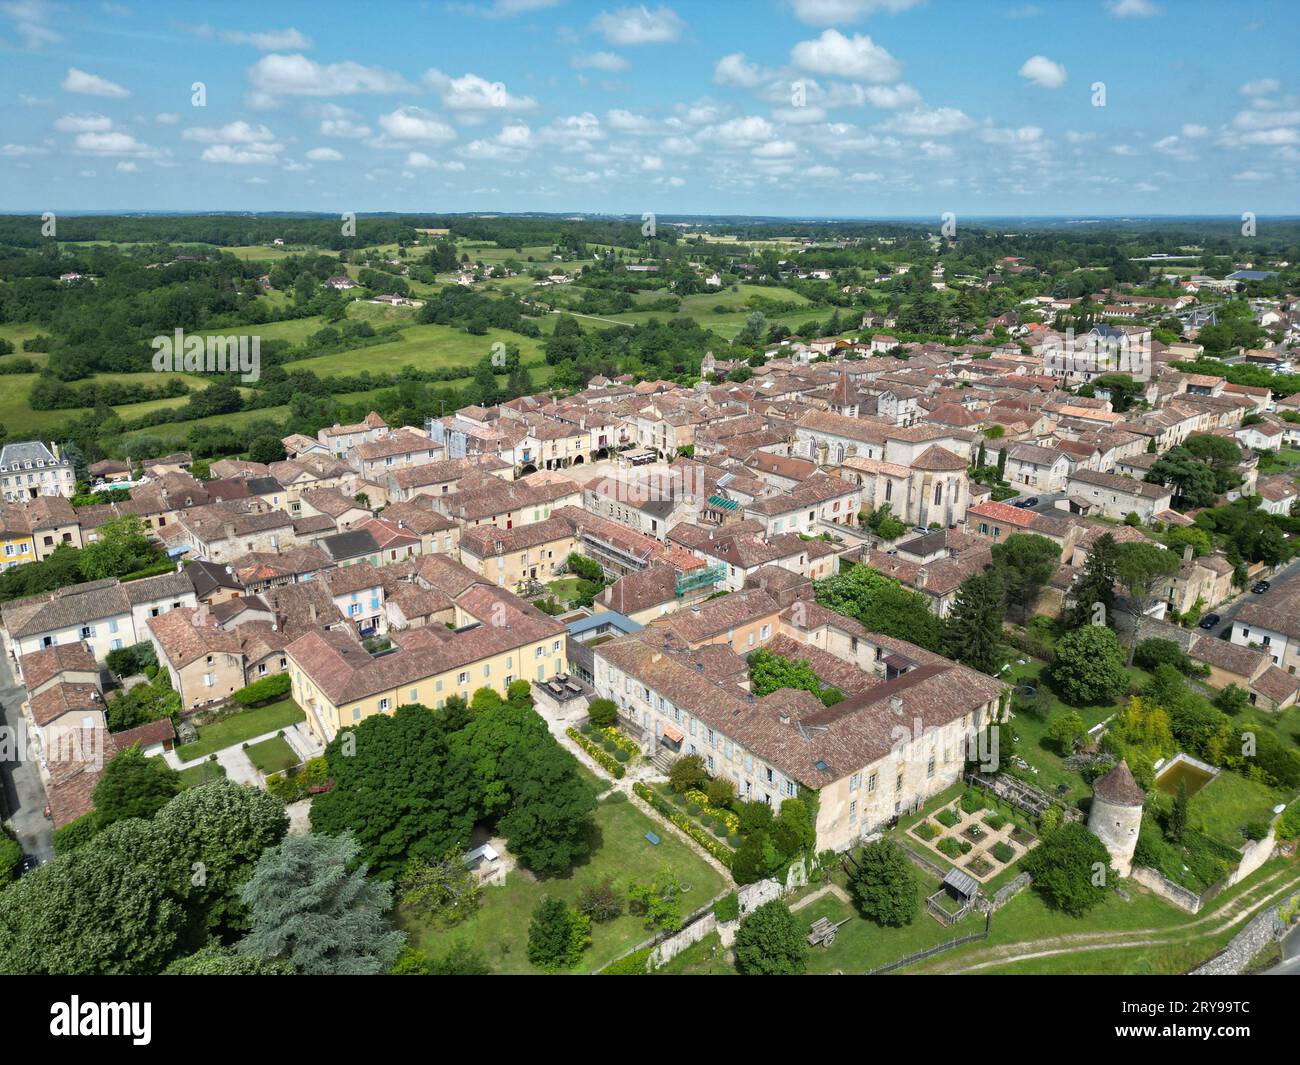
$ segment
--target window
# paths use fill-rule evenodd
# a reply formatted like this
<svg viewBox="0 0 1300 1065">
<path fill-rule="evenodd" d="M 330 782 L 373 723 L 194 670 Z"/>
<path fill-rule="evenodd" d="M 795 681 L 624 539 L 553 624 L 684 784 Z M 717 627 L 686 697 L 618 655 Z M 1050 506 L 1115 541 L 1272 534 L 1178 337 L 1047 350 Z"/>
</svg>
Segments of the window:
<svg viewBox="0 0 1300 1065">
<path fill-rule="evenodd" d="M 412 688 L 409 693 L 409 697 L 412 702 L 418 702 L 418 689 Z"/>
<path fill-rule="evenodd" d="M 210 673 L 204 675 L 204 684 L 206 687 L 210 687 L 214 686 L 214 675 Z"/>
<path fill-rule="evenodd" d="M 873 772 L 868 776 L 868 792 L 871 793 L 875 791 L 877 784 L 877 774 Z"/>
<path fill-rule="evenodd" d="M 83 626 L 80 631 L 80 635 L 82 639 L 93 637 L 95 631 L 93 626 Z M 209 656 L 209 662 L 212 660 Z"/>
<path fill-rule="evenodd" d="M 932 753 L 929 758 L 927 768 L 927 777 L 933 777 L 935 772 L 935 755 Z"/>
<path fill-rule="evenodd" d="M 903 775 L 900 771 L 896 778 L 896 792 L 901 792 L 903 785 Z"/>
<path fill-rule="evenodd" d="M 849 786 L 851 791 L 859 790 L 861 774 L 858 773 L 851 776 Z"/>
<path fill-rule="evenodd" d="M 458 674 L 457 684 L 464 685 L 468 683 L 468 671 L 463 671 Z"/>
<path fill-rule="evenodd" d="M 765 641 L 770 638 L 771 632 L 771 624 L 766 624 L 762 627 L 761 634 L 761 639 Z"/>
<path fill-rule="evenodd" d="M 389 709 L 391 705 L 391 701 L 387 698 L 382 698 L 379 702 L 379 711 L 385 711 Z"/>
<path fill-rule="evenodd" d="M 857 813 L 858 805 L 856 801 L 851 801 L 849 807 L 849 818 L 851 823 L 856 823 L 858 814 Z"/>
<path fill-rule="evenodd" d="M 361 716 L 361 707 L 354 707 L 352 711 L 352 718 L 354 722 L 360 720 Z"/>
</svg>

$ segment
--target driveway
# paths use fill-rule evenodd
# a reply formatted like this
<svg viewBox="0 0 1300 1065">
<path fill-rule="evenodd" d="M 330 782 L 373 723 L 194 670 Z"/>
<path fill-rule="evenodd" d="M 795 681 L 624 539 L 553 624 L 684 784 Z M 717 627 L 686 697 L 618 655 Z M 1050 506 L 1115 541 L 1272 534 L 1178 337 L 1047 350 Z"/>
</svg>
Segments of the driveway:
<svg viewBox="0 0 1300 1065">
<path fill-rule="evenodd" d="M 17 753 L 20 760 L 0 762 L 0 786 L 4 813 L 25 854 L 46 861 L 53 857 L 52 838 L 52 823 L 45 815 L 47 798 L 37 763 L 25 757 L 29 744 L 16 745 L 16 740 L 27 735 L 21 712 L 21 704 L 26 694 L 24 688 L 16 682 L 6 656 L 0 653 L 0 725 L 4 730 L 6 754 Z"/>
<path fill-rule="evenodd" d="M 1270 580 L 1271 588 L 1260 596 L 1247 591 L 1240 594 L 1226 605 L 1222 605 L 1214 610 L 1221 618 L 1218 635 L 1223 636 L 1230 635 L 1233 621 L 1240 610 L 1246 603 L 1258 601 L 1267 602 L 1269 598 L 1281 594 L 1285 586 L 1296 579 L 1300 572 L 1300 558 L 1296 558 L 1275 574 L 1262 574 L 1256 578 L 1252 578 L 1252 583 L 1259 578 Z"/>
</svg>

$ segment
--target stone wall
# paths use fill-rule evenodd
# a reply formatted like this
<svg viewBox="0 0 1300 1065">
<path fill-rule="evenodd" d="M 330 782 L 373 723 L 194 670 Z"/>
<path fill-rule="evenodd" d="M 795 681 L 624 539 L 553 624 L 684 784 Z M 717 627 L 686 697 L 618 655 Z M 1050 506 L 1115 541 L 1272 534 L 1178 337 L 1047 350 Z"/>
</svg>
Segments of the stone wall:
<svg viewBox="0 0 1300 1065">
<path fill-rule="evenodd" d="M 1189 975 L 1236 975 L 1242 973 L 1256 956 L 1273 940 L 1279 937 L 1286 929 L 1281 914 L 1281 907 L 1273 906 L 1256 916 L 1233 938 L 1222 952 L 1192 971 Z M 1283 905 L 1287 908 L 1293 907 L 1300 898 L 1300 892 L 1291 896 Z"/>
<path fill-rule="evenodd" d="M 1205 901 L 1226 882 L 1222 881 L 1204 895 L 1198 895 L 1186 888 L 1171 881 L 1158 871 L 1149 867 L 1134 866 L 1130 873 L 1131 878 L 1149 889 L 1155 894 L 1188 913 L 1193 914 L 1198 913 Z"/>
<path fill-rule="evenodd" d="M 1028 872 L 1022 872 L 998 890 L 987 902 L 987 908 L 995 912 L 1002 907 L 1032 883 L 1032 878 Z"/>
<path fill-rule="evenodd" d="M 715 932 L 719 933 L 723 947 L 729 947 L 733 944 L 740 921 L 720 922 L 712 911 L 712 902 L 708 907 L 695 912 L 678 932 L 664 938 L 655 945 L 650 958 L 650 969 L 658 968 L 689 947 Z M 740 918 L 767 902 L 781 897 L 790 889 L 773 879 L 765 879 L 736 889 Z M 789 879 L 794 886 L 801 886 L 802 877 L 792 869 Z M 637 949 L 642 949 L 655 941 L 651 940 L 638 945 Z M 802 863 L 797 867 L 802 871 Z"/>
<path fill-rule="evenodd" d="M 658 944 L 650 955 L 650 968 L 654 969 L 663 965 L 689 947 L 719 930 L 719 922 L 713 913 L 709 912 Z M 728 922 L 734 924 L 739 922 Z"/>
</svg>

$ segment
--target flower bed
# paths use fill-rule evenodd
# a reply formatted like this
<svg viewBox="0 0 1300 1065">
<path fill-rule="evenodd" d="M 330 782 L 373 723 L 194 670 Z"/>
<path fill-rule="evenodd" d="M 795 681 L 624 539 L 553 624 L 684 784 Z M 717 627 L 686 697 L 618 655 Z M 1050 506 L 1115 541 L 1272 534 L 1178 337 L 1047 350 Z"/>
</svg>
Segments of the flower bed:
<svg viewBox="0 0 1300 1065">
<path fill-rule="evenodd" d="M 912 832 L 922 840 L 929 841 L 939 835 L 941 830 L 932 821 L 922 821 L 913 827 Z"/>
<path fill-rule="evenodd" d="M 625 752 L 629 758 L 635 758 L 641 756 L 641 750 L 639 745 L 620 731 L 617 727 L 610 726 L 596 731 L 604 739 L 614 744 L 615 748 Z"/>
<path fill-rule="evenodd" d="M 969 861 L 966 865 L 967 870 L 974 876 L 981 879 L 993 871 L 994 866 L 982 856 L 977 856 Z"/>
<path fill-rule="evenodd" d="M 1004 842 L 998 842 L 989 849 L 989 853 L 999 862 L 1005 864 L 1011 861 L 1014 857 L 1015 853 L 1014 848 Z"/>
<path fill-rule="evenodd" d="M 707 794 L 697 789 L 690 789 L 684 794 L 688 804 L 687 813 L 699 819 L 706 827 L 712 827 L 712 822 L 720 822 L 725 828 L 725 834 L 733 835 L 739 833 L 740 823 L 739 816 L 732 811 L 710 806 Z"/>
<path fill-rule="evenodd" d="M 944 826 L 949 828 L 953 827 L 959 823 L 960 817 L 952 809 L 944 809 L 935 815 L 935 820 Z"/>
<path fill-rule="evenodd" d="M 328 778 L 325 757 L 318 757 L 309 760 L 303 764 L 278 773 L 267 774 L 266 779 L 267 791 L 276 798 L 287 804 L 329 790 L 333 783 Z"/>
<path fill-rule="evenodd" d="M 685 811 L 676 807 L 652 788 L 638 780 L 632 784 L 634 793 L 651 805 L 653 809 L 690 837 L 729 869 L 734 853 L 730 847 L 714 836 L 700 824 L 686 815 Z"/>
<path fill-rule="evenodd" d="M 616 779 L 621 779 L 625 774 L 625 769 L 616 757 L 573 727 L 566 728 L 566 734 L 578 744 L 599 766 Z"/>
</svg>

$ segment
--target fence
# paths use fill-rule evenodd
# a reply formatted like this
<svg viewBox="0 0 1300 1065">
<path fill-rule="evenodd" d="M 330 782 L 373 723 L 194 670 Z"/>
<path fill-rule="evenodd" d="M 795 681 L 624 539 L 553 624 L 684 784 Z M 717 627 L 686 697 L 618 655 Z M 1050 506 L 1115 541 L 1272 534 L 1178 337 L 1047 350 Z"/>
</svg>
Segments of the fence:
<svg viewBox="0 0 1300 1065">
<path fill-rule="evenodd" d="M 869 971 L 864 975 L 881 975 L 970 943 L 988 938 L 991 921 L 991 913 L 985 913 L 985 927 L 982 932 L 956 938 L 928 949 L 911 954 L 888 964 Z"/>
</svg>

